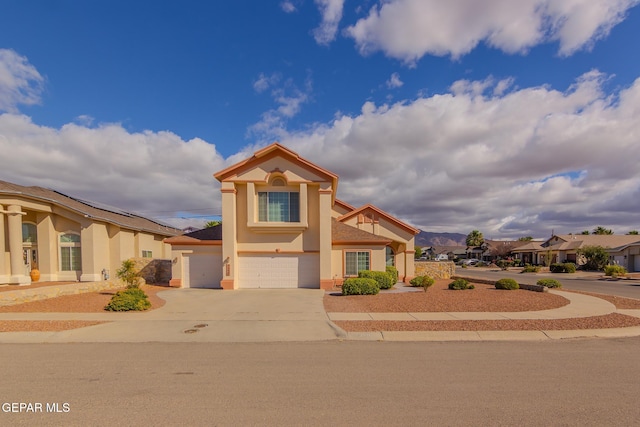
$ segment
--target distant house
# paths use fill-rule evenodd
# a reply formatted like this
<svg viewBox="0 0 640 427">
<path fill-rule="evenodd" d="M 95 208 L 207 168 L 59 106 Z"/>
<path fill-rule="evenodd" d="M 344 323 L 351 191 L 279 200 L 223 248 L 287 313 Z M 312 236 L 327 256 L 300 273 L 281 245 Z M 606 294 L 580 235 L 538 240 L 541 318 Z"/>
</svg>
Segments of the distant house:
<svg viewBox="0 0 640 427">
<path fill-rule="evenodd" d="M 99 281 L 110 271 L 113 276 L 123 260 L 135 257 L 158 258 L 170 258 L 170 245 L 163 243 L 163 239 L 180 234 L 180 230 L 143 217 L 103 205 L 74 198 L 52 190 L 40 187 L 27 187 L 0 180 L 0 284 L 27 284 L 31 282 L 30 271 L 36 267 L 40 272 L 40 281 Z"/>
<path fill-rule="evenodd" d="M 541 244 L 541 248 L 538 252 L 538 258 L 540 263 L 544 263 L 544 256 L 552 256 L 551 262 L 572 262 L 580 265 L 584 264 L 584 259 L 580 259 L 578 255 L 578 250 L 587 246 L 601 246 L 609 250 L 612 263 L 617 263 L 624 266 L 630 271 L 636 271 L 635 256 L 637 253 L 637 247 L 640 246 L 640 237 L 636 235 L 573 235 L 554 235 L 545 242 Z"/>
<path fill-rule="evenodd" d="M 359 270 L 373 270 L 384 271 L 387 266 L 396 266 L 401 280 L 408 281 L 414 277 L 414 239 L 418 230 L 376 207 L 369 204 L 356 208 L 336 198 L 338 176 L 310 162 L 282 145 L 275 143 L 255 152 L 252 156 L 213 175 L 221 182 L 222 208 L 222 222 L 219 226 L 167 239 L 166 243 L 172 244 L 173 274 L 172 286 L 232 289 L 259 288 L 314 288 L 329 289 L 342 283 L 345 278 L 357 276 Z"/>
</svg>

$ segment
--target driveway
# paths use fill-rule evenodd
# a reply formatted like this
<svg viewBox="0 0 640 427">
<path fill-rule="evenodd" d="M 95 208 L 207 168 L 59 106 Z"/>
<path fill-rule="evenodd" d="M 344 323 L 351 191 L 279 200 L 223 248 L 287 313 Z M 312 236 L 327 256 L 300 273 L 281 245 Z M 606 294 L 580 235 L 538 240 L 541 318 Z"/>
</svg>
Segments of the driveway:
<svg viewBox="0 0 640 427">
<path fill-rule="evenodd" d="M 340 337 L 341 331 L 331 323 L 323 307 L 324 290 L 297 289 L 275 290 L 246 290 L 226 291 L 202 289 L 180 289 L 162 292 L 158 295 L 167 301 L 165 306 L 151 312 L 139 313 L 16 313 L 0 315 L 1 319 L 58 320 L 106 320 L 111 322 L 80 329 L 58 332 L 2 333 L 2 342 L 260 342 L 333 340 Z"/>
</svg>

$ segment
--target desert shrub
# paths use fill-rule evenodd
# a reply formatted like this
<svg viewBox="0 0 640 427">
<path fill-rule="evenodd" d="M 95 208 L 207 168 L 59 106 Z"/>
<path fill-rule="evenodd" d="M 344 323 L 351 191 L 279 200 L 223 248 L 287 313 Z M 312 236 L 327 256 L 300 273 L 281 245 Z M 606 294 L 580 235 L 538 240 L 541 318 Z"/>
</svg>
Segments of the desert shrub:
<svg viewBox="0 0 640 427">
<path fill-rule="evenodd" d="M 508 278 L 504 278 L 495 282 L 495 288 L 497 289 L 510 290 L 514 290 L 519 289 L 519 285 L 518 284 L 514 279 Z"/>
<path fill-rule="evenodd" d="M 377 282 L 380 289 L 389 289 L 394 286 L 395 283 L 391 274 L 386 272 L 378 271 L 366 270 L 362 270 L 358 272 L 358 278 L 366 278 L 373 279 Z"/>
<path fill-rule="evenodd" d="M 141 288 L 133 287 L 118 292 L 113 296 L 109 303 L 105 306 L 105 310 L 110 311 L 141 311 L 146 310 L 152 306 L 145 292 Z"/>
<path fill-rule="evenodd" d="M 129 259 L 122 262 L 121 268 L 116 271 L 116 276 L 120 279 L 125 283 L 127 288 L 138 288 L 140 284 L 140 279 L 139 274 L 135 269 L 135 264 L 133 260 Z"/>
<path fill-rule="evenodd" d="M 410 280 L 410 282 L 411 286 L 416 287 L 422 287 L 426 293 L 428 288 L 434 284 L 435 282 L 436 281 L 432 278 L 428 276 L 418 276 Z"/>
<path fill-rule="evenodd" d="M 550 272 L 555 273 L 575 273 L 576 271 L 576 265 L 573 263 L 568 262 L 570 263 L 555 263 L 550 265 Z"/>
<path fill-rule="evenodd" d="M 605 248 L 596 244 L 595 246 L 586 246 L 577 250 L 577 254 L 585 258 L 585 263 L 583 267 L 586 270 L 603 270 L 608 263 L 609 259 L 609 255 Z"/>
<path fill-rule="evenodd" d="M 478 261 L 475 265 L 475 267 L 485 267 L 489 265 L 489 264 L 483 261 Z"/>
<path fill-rule="evenodd" d="M 513 266 L 514 264 L 514 262 L 510 260 L 506 260 L 502 259 L 496 262 L 496 265 L 503 270 L 508 270 L 508 268 Z"/>
<path fill-rule="evenodd" d="M 378 283 L 374 279 L 366 278 L 349 278 L 344 281 L 342 288 L 342 295 L 374 295 L 379 293 L 380 289 Z"/>
<path fill-rule="evenodd" d="M 399 276 L 397 268 L 394 266 L 387 266 L 386 268 L 386 272 L 392 275 L 393 281 L 394 284 L 398 282 Z"/>
<path fill-rule="evenodd" d="M 536 273 L 540 271 L 540 267 L 527 264 L 523 267 L 522 273 Z"/>
<path fill-rule="evenodd" d="M 541 279 L 536 282 L 537 285 L 542 286 L 549 288 L 560 288 L 562 287 L 561 283 L 557 280 L 555 279 L 547 278 L 545 279 Z"/>
<path fill-rule="evenodd" d="M 457 290 L 474 289 L 474 287 L 469 286 L 469 282 L 467 280 L 459 278 L 460 279 L 456 279 L 448 285 L 448 289 L 453 290 Z"/>
<path fill-rule="evenodd" d="M 621 276 L 625 276 L 627 273 L 627 271 L 623 266 L 619 265 L 608 265 L 604 268 L 605 276 L 610 276 L 614 278 Z"/>
</svg>

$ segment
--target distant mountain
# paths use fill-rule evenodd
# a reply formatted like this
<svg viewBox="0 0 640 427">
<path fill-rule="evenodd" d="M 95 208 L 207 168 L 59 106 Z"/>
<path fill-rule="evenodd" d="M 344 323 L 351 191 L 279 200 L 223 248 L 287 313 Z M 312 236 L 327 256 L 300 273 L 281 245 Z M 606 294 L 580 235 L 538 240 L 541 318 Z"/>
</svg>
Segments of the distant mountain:
<svg viewBox="0 0 640 427">
<path fill-rule="evenodd" d="M 426 246 L 466 246 L 466 239 L 467 235 L 458 233 L 440 233 L 420 231 L 420 232 L 415 238 L 415 246 L 423 247 Z"/>
</svg>

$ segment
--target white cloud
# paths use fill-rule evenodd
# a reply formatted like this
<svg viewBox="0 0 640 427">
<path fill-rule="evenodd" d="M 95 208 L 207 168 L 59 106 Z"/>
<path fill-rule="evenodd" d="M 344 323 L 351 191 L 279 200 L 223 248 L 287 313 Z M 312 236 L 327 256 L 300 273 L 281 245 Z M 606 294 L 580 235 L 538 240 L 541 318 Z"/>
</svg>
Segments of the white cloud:
<svg viewBox="0 0 640 427">
<path fill-rule="evenodd" d="M 295 5 L 292 1 L 285 0 L 280 3 L 280 6 L 282 10 L 286 13 L 292 13 L 296 11 L 297 11 L 297 7 Z"/>
<path fill-rule="evenodd" d="M 305 81 L 302 89 L 297 86 L 292 79 L 287 79 L 281 82 L 280 74 L 274 74 L 270 77 L 265 77 L 262 73 L 260 77 L 254 84 L 254 89 L 259 92 L 271 88 L 270 94 L 276 106 L 268 110 L 261 115 L 261 120 L 253 125 L 248 129 L 248 133 L 261 139 L 270 141 L 274 138 L 279 138 L 286 133 L 285 128 L 287 121 L 297 115 L 301 110 L 304 104 L 310 102 L 312 96 L 313 86 L 311 77 L 308 75 Z M 257 85 L 261 90 L 256 89 Z M 273 76 L 279 76 L 274 79 Z"/>
<path fill-rule="evenodd" d="M 394 72 L 387 81 L 386 84 L 387 88 L 391 89 L 396 88 L 402 87 L 404 83 L 402 82 L 400 78 L 399 73 L 395 72 Z"/>
<path fill-rule="evenodd" d="M 445 2 L 438 0 L 385 0 L 378 6 L 374 6 L 367 16 L 346 29 L 346 34 L 354 39 L 360 52 L 366 54 L 380 50 L 390 57 L 412 64 L 425 55 L 450 56 L 457 58 L 470 52 L 481 42 L 508 53 L 521 53 L 538 44 L 559 41 L 559 55 L 570 55 L 581 49 L 588 49 L 597 40 L 606 36 L 614 26 L 623 20 L 628 9 L 638 4 L 639 0 L 480 0 L 473 1 L 453 0 Z"/>
<path fill-rule="evenodd" d="M 323 45 L 327 45 L 335 40 L 339 24 L 342 18 L 344 0 L 314 0 L 322 16 L 322 20 L 320 24 L 313 32 L 314 37 L 317 43 Z"/>
<path fill-rule="evenodd" d="M 253 86 L 254 90 L 258 93 L 261 93 L 273 86 L 278 84 L 282 76 L 278 73 L 274 73 L 270 75 L 265 75 L 264 73 L 260 73 L 259 77 L 254 81 Z"/>
<path fill-rule="evenodd" d="M 284 135 L 281 141 L 307 158 L 339 174 L 341 178 L 338 197 L 355 205 L 371 202 L 426 230 L 466 232 L 478 228 L 488 237 L 532 235 L 545 238 L 553 228 L 557 232 L 576 232 L 603 224 L 619 233 L 640 228 L 637 212 L 640 208 L 640 153 L 635 148 L 640 130 L 640 80 L 612 96 L 605 94 L 601 87 L 609 76 L 593 71 L 582 76 L 564 92 L 545 87 L 534 87 L 506 90 L 513 81 L 455 82 L 450 92 L 389 105 L 377 106 L 370 102 L 364 103 L 360 115 L 339 117 L 332 123 Z"/>
<path fill-rule="evenodd" d="M 59 129 L 37 125 L 28 116 L 5 113 L 0 116 L 0 152 L 12 154 L 0 156 L 0 179 L 24 185 L 37 185 L 51 188 L 72 196 L 105 203 L 128 210 L 143 212 L 189 211 L 189 209 L 199 209 L 194 213 L 202 213 L 202 208 L 212 208 L 207 213 L 220 213 L 219 185 L 211 175 L 227 165 L 214 145 L 197 138 L 187 141 L 170 132 L 151 132 L 131 133 L 118 124 L 104 124 L 91 128 L 76 124 L 67 124 Z"/>
<path fill-rule="evenodd" d="M 41 100 L 40 97 L 43 89 L 44 79 L 38 72 L 35 67 L 28 62 L 27 58 L 16 53 L 15 51 L 7 49 L 0 49 L 0 112 L 17 112 L 17 105 L 30 105 L 39 104 Z"/>
</svg>

